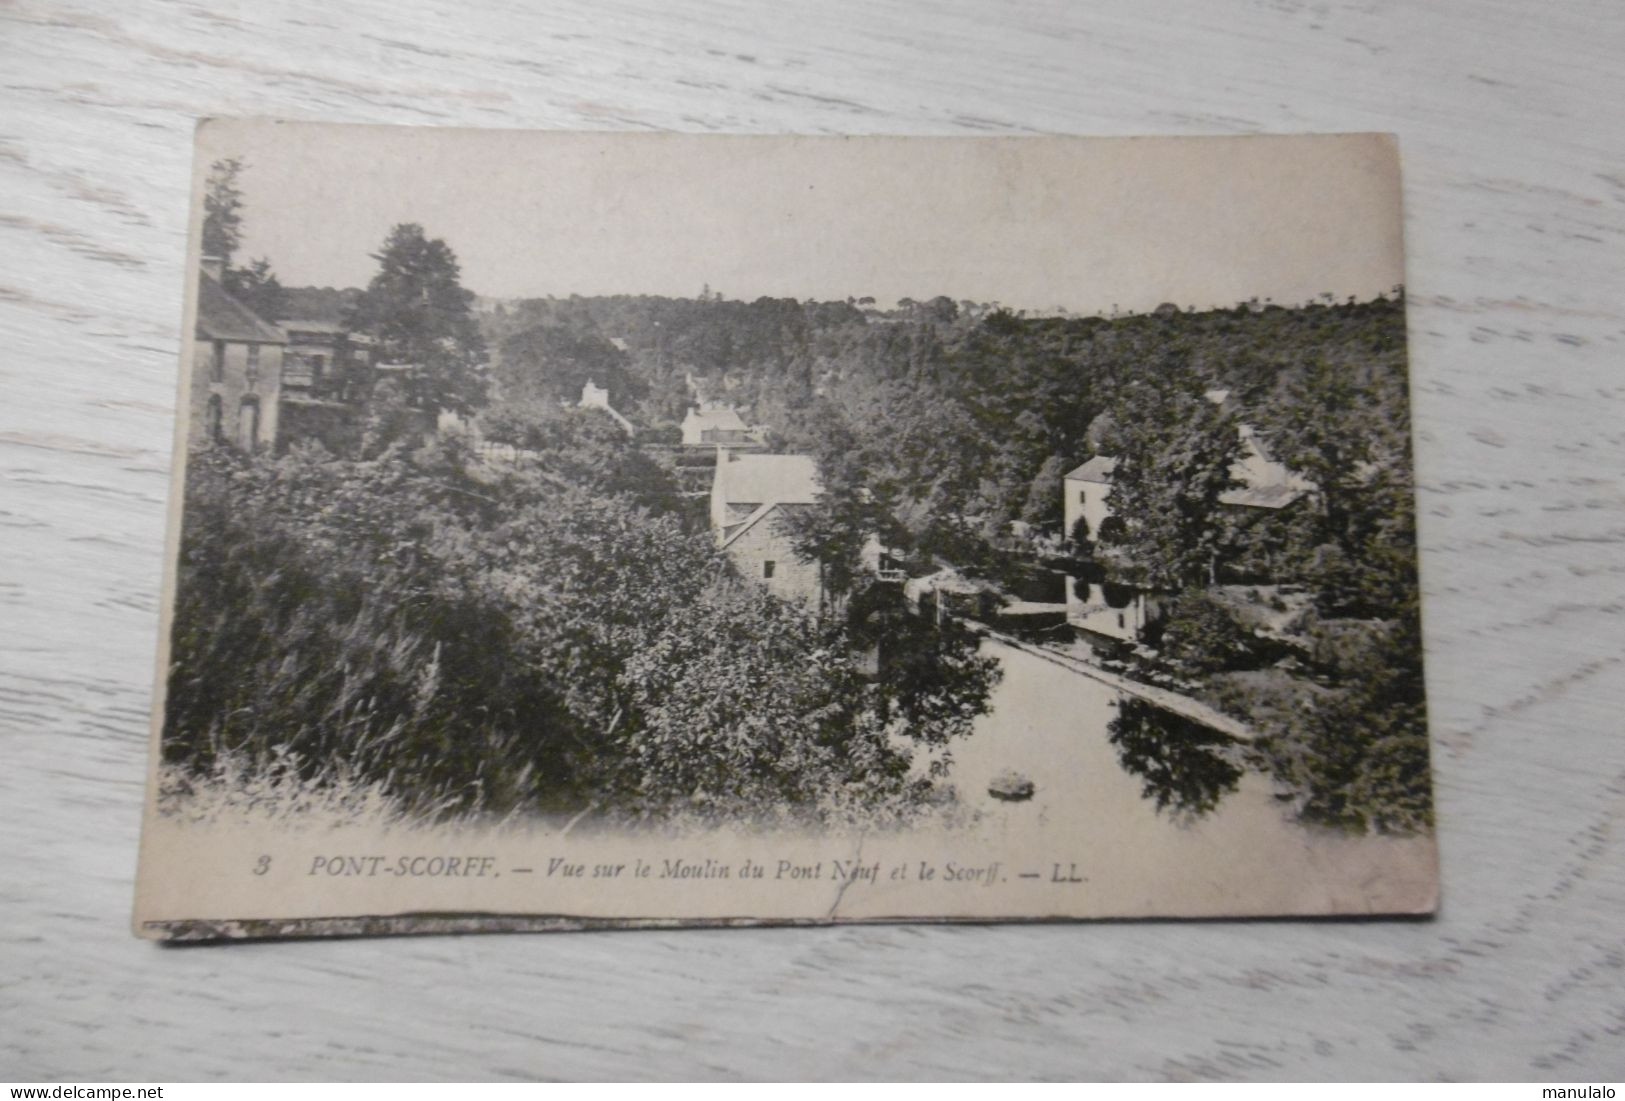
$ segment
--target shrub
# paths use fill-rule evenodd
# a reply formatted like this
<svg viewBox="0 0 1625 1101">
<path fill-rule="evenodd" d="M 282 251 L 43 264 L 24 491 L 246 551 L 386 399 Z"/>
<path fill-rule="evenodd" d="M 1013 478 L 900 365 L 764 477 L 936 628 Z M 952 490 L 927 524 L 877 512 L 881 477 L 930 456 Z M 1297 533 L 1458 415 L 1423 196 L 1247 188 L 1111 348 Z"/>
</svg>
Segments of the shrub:
<svg viewBox="0 0 1625 1101">
<path fill-rule="evenodd" d="M 1338 679 L 1332 687 L 1306 687 L 1263 708 L 1256 697 L 1244 701 L 1266 734 L 1254 747 L 1275 777 L 1298 794 L 1300 818 L 1351 831 L 1406 832 L 1430 828 L 1432 820 L 1429 744 L 1417 622 L 1412 615 L 1392 622 L 1358 621 L 1320 624 L 1315 631 L 1315 658 Z"/>
<path fill-rule="evenodd" d="M 1191 675 L 1204 674 L 1245 667 L 1256 660 L 1258 648 L 1252 632 L 1242 625 L 1228 606 L 1202 590 L 1188 590 L 1173 601 L 1162 627 L 1160 649 L 1165 659 L 1180 672 Z"/>
<path fill-rule="evenodd" d="M 861 807 L 895 816 L 924 803 L 930 793 L 909 780 L 910 744 L 937 747 L 966 732 L 984 706 L 997 669 L 953 632 L 937 632 L 872 678 L 859 669 L 859 641 L 737 580 L 706 534 L 686 532 L 679 517 L 640 508 L 636 492 L 575 487 L 548 472 L 468 467 L 455 449 L 425 446 L 364 460 L 335 459 L 312 447 L 274 461 L 211 449 L 195 455 L 189 468 L 163 741 L 164 761 L 176 777 L 300 788 L 340 784 L 372 791 L 416 817 L 596 809 L 636 816 L 705 813 L 817 817 Z"/>
</svg>

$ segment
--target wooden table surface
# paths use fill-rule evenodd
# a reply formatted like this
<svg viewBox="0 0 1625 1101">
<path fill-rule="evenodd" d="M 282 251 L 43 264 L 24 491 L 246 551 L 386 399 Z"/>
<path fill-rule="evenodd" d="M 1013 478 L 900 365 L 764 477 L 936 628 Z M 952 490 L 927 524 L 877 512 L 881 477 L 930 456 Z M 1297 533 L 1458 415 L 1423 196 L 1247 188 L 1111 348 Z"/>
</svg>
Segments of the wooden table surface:
<svg viewBox="0 0 1625 1101">
<path fill-rule="evenodd" d="M 104 1080 L 669 1077 L 1529 1078 L 1562 1084 L 1625 1076 L 1625 734 L 1625 107 L 1625 7 L 1616 0 L 1116 0 L 1094 3 L 892 0 L 786 5 L 725 0 L 183 2 L 8 0 L 0 4 L 0 563 L 0 799 L 7 821 L 0 888 L 0 1079 Z M 859 928 L 415 938 L 163 949 L 127 932 L 144 760 L 174 402 L 191 129 L 198 115 L 244 115 L 411 124 L 702 131 L 938 134 L 1397 131 L 1404 151 L 1425 612 L 1444 872 L 1444 907 L 1438 920 Z"/>
</svg>

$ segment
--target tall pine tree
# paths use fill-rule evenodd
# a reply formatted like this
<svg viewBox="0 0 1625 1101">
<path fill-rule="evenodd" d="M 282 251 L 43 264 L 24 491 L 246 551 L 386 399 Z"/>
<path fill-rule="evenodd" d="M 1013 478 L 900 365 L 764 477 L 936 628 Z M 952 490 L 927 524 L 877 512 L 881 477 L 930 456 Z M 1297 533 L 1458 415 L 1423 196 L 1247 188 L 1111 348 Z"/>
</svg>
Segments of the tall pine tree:
<svg viewBox="0 0 1625 1101">
<path fill-rule="evenodd" d="M 447 410 L 464 413 L 484 403 L 486 348 L 471 310 L 474 295 L 460 285 L 460 268 L 456 256 L 443 240 L 427 238 L 421 226 L 407 222 L 395 226 L 374 258 L 380 266 L 348 320 L 351 328 L 371 333 L 379 340 L 383 362 L 410 364 L 414 369 L 407 382 L 408 401 L 431 413 Z"/>
<path fill-rule="evenodd" d="M 204 202 L 205 215 L 202 230 L 201 253 L 206 257 L 219 258 L 227 268 L 240 243 L 243 200 L 236 180 L 244 164 L 240 158 L 225 158 L 213 162 L 205 185 Z"/>
<path fill-rule="evenodd" d="M 284 292 L 267 258 L 256 258 L 246 267 L 232 267 L 232 260 L 241 243 L 244 202 L 238 178 L 245 164 L 241 158 L 223 158 L 212 163 L 205 187 L 201 249 L 203 256 L 220 260 L 222 264 L 222 281 L 228 290 L 265 320 L 274 322 L 283 318 Z"/>
</svg>

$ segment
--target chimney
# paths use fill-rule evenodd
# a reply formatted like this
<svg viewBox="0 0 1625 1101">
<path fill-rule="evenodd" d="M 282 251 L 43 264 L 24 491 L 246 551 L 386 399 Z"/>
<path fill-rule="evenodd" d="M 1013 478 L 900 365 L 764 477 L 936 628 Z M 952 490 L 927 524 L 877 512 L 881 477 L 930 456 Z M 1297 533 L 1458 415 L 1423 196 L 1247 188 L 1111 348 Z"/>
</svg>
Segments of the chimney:
<svg viewBox="0 0 1625 1101">
<path fill-rule="evenodd" d="M 203 256 L 200 261 L 201 270 L 217 281 L 223 281 L 225 265 L 224 257 L 212 256 Z"/>
</svg>

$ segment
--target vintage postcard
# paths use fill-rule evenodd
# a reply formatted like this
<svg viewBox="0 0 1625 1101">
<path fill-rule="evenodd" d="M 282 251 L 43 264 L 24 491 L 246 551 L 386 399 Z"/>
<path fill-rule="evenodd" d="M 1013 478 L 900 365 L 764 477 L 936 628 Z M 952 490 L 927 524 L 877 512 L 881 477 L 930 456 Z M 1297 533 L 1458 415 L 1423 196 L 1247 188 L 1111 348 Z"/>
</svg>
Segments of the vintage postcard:
<svg viewBox="0 0 1625 1101">
<path fill-rule="evenodd" d="M 737 137 L 539 133 L 212 121 L 198 128 L 166 598 L 134 928 L 156 939 L 652 925 L 1430 913 L 1437 889 L 1417 572 L 1398 151 L 1386 134 L 1122 139 Z"/>
</svg>

